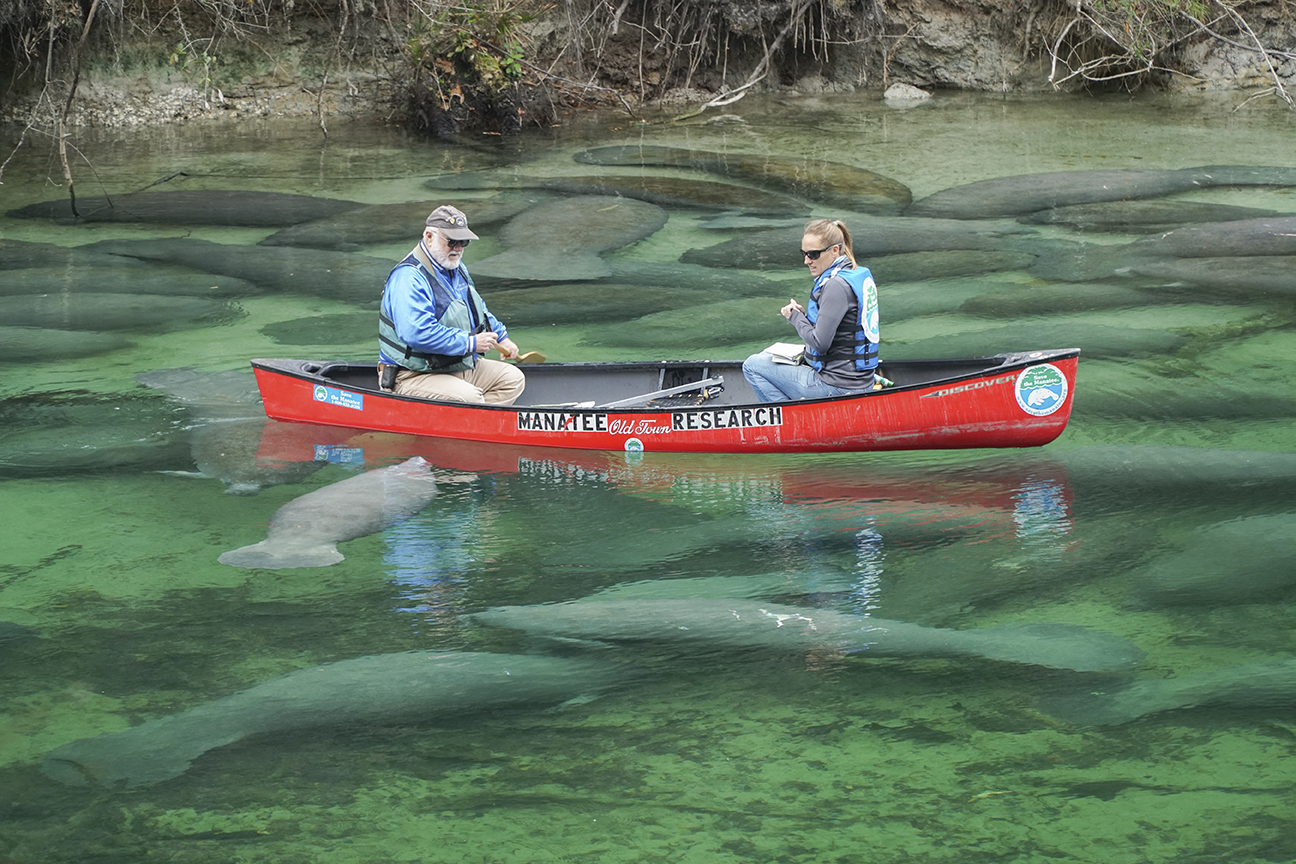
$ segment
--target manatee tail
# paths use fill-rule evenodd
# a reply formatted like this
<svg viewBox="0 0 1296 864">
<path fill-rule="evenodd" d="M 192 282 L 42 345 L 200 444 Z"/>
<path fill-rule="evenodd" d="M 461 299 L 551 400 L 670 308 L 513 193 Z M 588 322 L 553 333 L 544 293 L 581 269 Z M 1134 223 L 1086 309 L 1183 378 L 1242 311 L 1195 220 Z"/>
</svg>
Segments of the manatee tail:
<svg viewBox="0 0 1296 864">
<path fill-rule="evenodd" d="M 211 749 L 242 738 L 242 732 L 212 733 L 212 727 L 196 730 L 176 717 L 166 717 L 127 730 L 74 741 L 50 752 L 42 764 L 43 772 L 60 783 L 73 786 L 98 786 L 111 789 L 148 786 L 180 775 L 188 769 L 193 759 Z"/>
<path fill-rule="evenodd" d="M 280 569 L 329 566 L 343 561 L 345 557 L 337 550 L 335 545 L 325 543 L 310 547 L 288 547 L 265 540 L 258 543 L 223 553 L 217 558 L 220 563 L 232 566 L 251 569 Z"/>
<path fill-rule="evenodd" d="M 958 631 L 968 642 L 964 652 L 992 659 L 1086 672 L 1097 672 L 1126 670 L 1140 665 L 1145 656 L 1143 651 L 1128 641 L 1104 632 L 1074 625 L 1049 623 L 1007 625 L 980 630 Z"/>
<path fill-rule="evenodd" d="M 1158 712 L 1175 706 L 1147 700 L 1137 684 L 1115 692 L 1090 692 L 1048 697 L 1040 701 L 1040 711 L 1075 725 L 1090 726 L 1118 725 L 1132 721 L 1146 714 Z"/>
</svg>

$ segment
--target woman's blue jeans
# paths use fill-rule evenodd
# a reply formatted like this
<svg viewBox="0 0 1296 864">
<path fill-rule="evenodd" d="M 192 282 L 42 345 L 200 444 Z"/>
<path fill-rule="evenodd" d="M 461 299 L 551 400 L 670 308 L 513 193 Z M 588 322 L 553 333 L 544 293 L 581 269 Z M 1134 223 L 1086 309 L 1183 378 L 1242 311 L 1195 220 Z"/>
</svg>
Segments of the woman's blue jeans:
<svg viewBox="0 0 1296 864">
<path fill-rule="evenodd" d="M 771 354 L 762 352 L 749 356 L 744 362 L 742 368 L 744 376 L 762 402 L 768 402 L 820 398 L 844 395 L 854 392 L 826 384 L 819 379 L 814 369 L 808 366 L 775 363 Z"/>
</svg>

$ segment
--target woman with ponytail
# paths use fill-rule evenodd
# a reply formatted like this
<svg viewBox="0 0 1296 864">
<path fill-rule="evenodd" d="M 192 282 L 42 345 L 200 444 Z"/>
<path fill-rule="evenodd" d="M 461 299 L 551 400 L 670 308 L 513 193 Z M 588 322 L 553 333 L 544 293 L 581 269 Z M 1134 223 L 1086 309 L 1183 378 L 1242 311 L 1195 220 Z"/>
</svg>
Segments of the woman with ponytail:
<svg viewBox="0 0 1296 864">
<path fill-rule="evenodd" d="M 877 291 L 869 269 L 856 264 L 849 232 L 841 221 L 821 219 L 806 224 L 801 245 L 802 257 L 814 280 L 807 309 L 793 299 L 780 312 L 792 325 L 806 345 L 800 364 L 778 363 L 769 351 L 750 356 L 743 364 L 743 374 L 762 402 L 817 398 L 854 394 L 874 389 L 878 355 L 879 327 Z"/>
</svg>

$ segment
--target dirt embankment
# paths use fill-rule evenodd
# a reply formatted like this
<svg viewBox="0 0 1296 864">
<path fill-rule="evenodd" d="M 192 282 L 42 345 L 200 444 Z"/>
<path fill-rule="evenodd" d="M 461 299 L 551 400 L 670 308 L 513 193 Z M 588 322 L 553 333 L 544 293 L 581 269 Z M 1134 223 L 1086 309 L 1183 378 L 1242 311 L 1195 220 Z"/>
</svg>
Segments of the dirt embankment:
<svg viewBox="0 0 1296 864">
<path fill-rule="evenodd" d="M 1097 22 L 1076 11 L 1080 6 L 1045 0 L 846 0 L 833 12 L 805 13 L 799 0 L 722 0 L 706 20 L 679 18 L 680 27 L 697 26 L 716 48 L 706 55 L 680 50 L 687 40 L 644 41 L 645 29 L 617 20 L 575 30 L 559 11 L 531 24 L 526 84 L 492 94 L 472 93 L 471 82 L 417 72 L 407 53 L 409 28 L 388 18 L 353 16 L 342 34 L 330 19 L 297 19 L 245 42 L 226 40 L 217 51 L 189 47 L 162 31 L 85 51 L 70 123 L 116 126 L 171 123 L 196 118 L 238 119 L 269 116 L 316 116 L 324 123 L 347 117 L 405 123 L 439 135 L 473 127 L 510 131 L 510 126 L 553 122 L 556 114 L 588 104 L 705 103 L 761 75 L 755 89 L 810 92 L 882 90 L 896 83 L 924 88 L 1008 92 L 1084 86 L 1149 86 L 1175 90 L 1296 90 L 1296 12 L 1284 0 L 1247 6 L 1249 31 L 1228 20 L 1186 37 L 1182 20 L 1151 38 L 1172 40 L 1139 72 L 1138 62 L 1102 65 L 1117 48 L 1093 36 Z M 58 78 L 45 89 L 35 67 L 0 88 L 0 120 L 50 122 L 63 108 L 69 78 Z M 779 27 L 797 13 L 806 17 L 778 43 Z M 1123 74 L 1105 83 L 1094 81 L 1116 70 Z M 765 57 L 772 40 L 779 48 Z"/>
</svg>

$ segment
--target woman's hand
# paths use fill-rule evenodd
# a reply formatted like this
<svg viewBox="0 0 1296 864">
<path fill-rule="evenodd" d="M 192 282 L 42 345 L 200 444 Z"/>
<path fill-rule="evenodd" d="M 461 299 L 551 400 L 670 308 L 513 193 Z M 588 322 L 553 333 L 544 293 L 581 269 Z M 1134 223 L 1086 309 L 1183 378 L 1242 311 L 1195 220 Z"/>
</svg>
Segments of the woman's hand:
<svg viewBox="0 0 1296 864">
<path fill-rule="evenodd" d="M 804 313 L 804 308 L 794 299 L 790 298 L 789 303 L 780 310 L 781 314 L 784 318 L 789 320 L 793 311 Z"/>
</svg>

